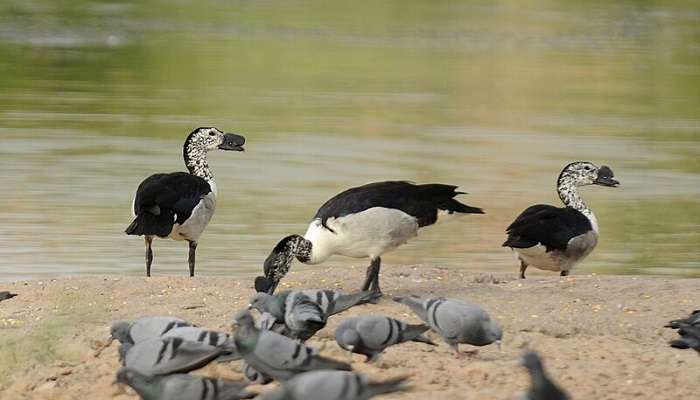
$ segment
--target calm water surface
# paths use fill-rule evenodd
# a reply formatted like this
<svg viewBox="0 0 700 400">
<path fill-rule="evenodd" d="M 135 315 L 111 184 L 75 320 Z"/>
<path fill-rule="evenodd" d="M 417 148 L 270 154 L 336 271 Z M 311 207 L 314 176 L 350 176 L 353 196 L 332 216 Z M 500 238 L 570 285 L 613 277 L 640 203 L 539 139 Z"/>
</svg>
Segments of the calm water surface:
<svg viewBox="0 0 700 400">
<path fill-rule="evenodd" d="M 0 280 L 82 274 L 143 274 L 143 240 L 122 233 L 131 220 L 130 205 L 137 184 L 150 173 L 182 170 L 181 147 L 185 135 L 195 126 L 212 125 L 247 136 L 246 153 L 215 153 L 209 158 L 221 192 L 217 212 L 199 246 L 198 271 L 204 275 L 254 276 L 273 245 L 285 234 L 302 233 L 318 206 L 342 189 L 378 180 L 395 179 L 456 184 L 469 193 L 461 199 L 488 212 L 425 231 L 418 240 L 385 257 L 385 264 L 428 263 L 479 271 L 517 271 L 516 262 L 502 244 L 505 226 L 526 206 L 543 202 L 559 204 L 553 185 L 563 164 L 581 159 L 611 166 L 622 184 L 619 188 L 588 187 L 582 194 L 600 221 L 602 237 L 598 248 L 577 270 L 583 272 L 700 275 L 700 8 L 696 2 L 559 2 L 365 1 L 336 4 L 319 1 L 203 1 L 191 6 L 185 2 L 9 0 L 0 6 Z M 185 243 L 161 240 L 155 244 L 154 274 L 187 274 Z M 365 266 L 367 261 L 336 257 L 327 266 Z"/>
</svg>

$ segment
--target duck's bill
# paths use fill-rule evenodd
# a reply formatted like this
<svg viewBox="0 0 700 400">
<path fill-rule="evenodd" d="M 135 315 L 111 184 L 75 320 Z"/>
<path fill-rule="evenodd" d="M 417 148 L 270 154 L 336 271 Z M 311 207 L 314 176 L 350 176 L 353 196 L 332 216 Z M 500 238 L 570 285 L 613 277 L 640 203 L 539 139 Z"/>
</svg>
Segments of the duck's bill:
<svg viewBox="0 0 700 400">
<path fill-rule="evenodd" d="M 231 133 L 225 133 L 223 141 L 218 147 L 220 150 L 235 151 L 244 151 L 245 138 L 243 136 Z"/>
<path fill-rule="evenodd" d="M 614 175 L 612 171 L 609 167 L 605 166 L 601 166 L 598 171 L 598 175 L 594 183 L 598 185 L 611 187 L 615 187 L 619 185 L 619 183 L 615 178 L 614 180 Z"/>
<path fill-rule="evenodd" d="M 255 288 L 257 292 L 261 292 L 269 294 L 273 294 L 279 282 L 262 276 L 258 276 L 255 280 Z"/>
<path fill-rule="evenodd" d="M 619 181 L 618 181 L 611 177 L 603 177 L 599 176 L 594 182 L 595 184 L 608 187 L 616 187 L 619 185 Z"/>
</svg>

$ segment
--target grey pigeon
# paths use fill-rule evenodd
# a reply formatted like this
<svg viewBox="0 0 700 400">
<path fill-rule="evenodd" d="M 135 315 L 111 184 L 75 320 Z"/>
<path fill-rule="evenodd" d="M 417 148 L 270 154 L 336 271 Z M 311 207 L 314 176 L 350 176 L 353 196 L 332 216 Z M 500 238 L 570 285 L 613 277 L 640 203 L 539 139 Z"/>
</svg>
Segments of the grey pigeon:
<svg viewBox="0 0 700 400">
<path fill-rule="evenodd" d="M 363 375 L 353 372 L 324 370 L 304 373 L 299 375 L 284 383 L 281 388 L 274 392 L 264 395 L 263 400 L 366 400 L 378 395 L 396 392 L 406 389 L 405 382 L 405 377 L 391 379 L 383 382 L 371 382 Z"/>
<path fill-rule="evenodd" d="M 682 338 L 671 341 L 670 344 L 673 348 L 686 349 L 691 348 L 695 350 L 700 354 L 700 325 L 683 325 L 678 329 L 678 333 Z"/>
<path fill-rule="evenodd" d="M 18 295 L 17 294 L 11 293 L 8 291 L 0 291 L 0 301 L 6 300 L 14 297 Z"/>
<path fill-rule="evenodd" d="M 500 345 L 500 341 L 502 337 L 502 329 L 496 322 L 492 320 L 486 311 L 477 305 L 460 300 L 453 299 L 421 297 L 413 295 L 405 297 L 399 297 L 394 300 L 410 307 L 418 317 L 429 325 L 431 329 L 438 333 L 455 351 L 459 359 L 463 357 L 458 348 L 459 343 L 477 346 L 484 346 L 495 342 Z"/>
<path fill-rule="evenodd" d="M 110 332 L 112 340 L 117 340 L 121 343 L 136 343 L 146 339 L 156 338 L 177 327 L 194 326 L 194 325 L 182 319 L 170 316 L 151 316 L 140 318 L 134 321 L 118 321 L 112 324 Z"/>
<path fill-rule="evenodd" d="M 432 341 L 421 335 L 431 328 L 423 324 L 415 325 L 410 325 L 389 317 L 376 315 L 367 315 L 347 319 L 342 322 L 335 331 L 335 338 L 340 347 L 351 352 L 366 355 L 367 362 L 375 360 L 387 347 L 409 341 L 420 342 L 435 345 Z"/>
<path fill-rule="evenodd" d="M 695 325 L 700 326 L 700 309 L 698 310 L 694 310 L 687 318 L 683 319 L 679 319 L 670 321 L 665 327 L 677 329 L 685 325 Z"/>
<path fill-rule="evenodd" d="M 240 356 L 235 346 L 235 342 L 231 336 L 225 333 L 211 330 L 206 330 L 198 327 L 190 326 L 178 327 L 170 330 L 161 336 L 162 338 L 173 337 L 177 337 L 188 341 L 204 343 L 224 349 L 226 352 L 216 360 L 220 361 L 232 361 L 239 360 Z"/>
<path fill-rule="evenodd" d="M 254 398 L 257 394 L 245 391 L 246 383 L 229 380 L 210 378 L 186 374 L 176 374 L 165 376 L 148 376 L 127 368 L 123 368 L 118 371 L 115 382 L 128 385 L 138 393 L 143 400 L 233 400 Z"/>
<path fill-rule="evenodd" d="M 187 341 L 176 337 L 165 338 L 147 339 L 134 344 L 125 344 L 129 348 L 124 357 L 123 365 L 142 374 L 151 376 L 169 374 L 179 372 L 188 372 L 203 367 L 227 351 L 222 348 L 203 343 Z"/>
<path fill-rule="evenodd" d="M 279 324 L 284 323 L 288 331 L 285 335 L 303 340 L 310 338 L 319 330 L 325 327 L 328 317 L 346 310 L 353 306 L 370 302 L 377 300 L 380 294 L 372 291 L 363 291 L 347 295 L 333 290 L 308 289 L 306 290 L 295 290 L 283 291 L 276 295 L 271 295 L 264 293 L 257 293 L 251 300 L 250 307 L 256 309 L 262 313 L 267 312 L 275 318 Z M 271 329 L 279 332 L 282 328 Z"/>
<path fill-rule="evenodd" d="M 285 336 L 269 331 L 262 331 L 255 327 L 255 322 L 251 314 L 247 309 L 238 313 L 235 318 L 235 323 L 238 327 L 234 336 L 238 350 L 244 360 L 257 371 L 276 380 L 287 380 L 299 373 L 320 369 L 329 369 L 352 370 L 349 364 L 322 357 L 313 349 Z"/>
<path fill-rule="evenodd" d="M 521 365 L 525 367 L 529 371 L 531 378 L 531 385 L 529 389 L 521 398 L 521 400 L 568 400 L 569 396 L 550 379 L 544 368 L 541 360 L 537 353 L 533 352 L 526 352 L 521 359 Z"/>
</svg>

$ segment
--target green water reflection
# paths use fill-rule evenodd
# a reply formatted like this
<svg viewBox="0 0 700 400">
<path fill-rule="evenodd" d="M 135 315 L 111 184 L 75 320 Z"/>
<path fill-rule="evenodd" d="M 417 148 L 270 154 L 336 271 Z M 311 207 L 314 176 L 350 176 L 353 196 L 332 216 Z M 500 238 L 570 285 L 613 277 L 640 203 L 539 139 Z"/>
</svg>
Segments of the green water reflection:
<svg viewBox="0 0 700 400">
<path fill-rule="evenodd" d="M 598 215 L 602 231 L 600 247 L 580 268 L 580 272 L 653 273 L 700 276 L 700 33 L 700 9 L 696 2 L 626 1 L 609 2 L 535 1 L 362 1 L 356 2 L 274 1 L 9 1 L 0 3 L 0 182 L 4 189 L 0 195 L 0 272 L 6 277 L 91 273 L 142 273 L 142 242 L 121 233 L 130 220 L 129 207 L 137 183 L 149 173 L 182 169 L 179 146 L 185 134 L 198 125 L 213 125 L 248 136 L 246 154 L 214 154 L 211 161 L 222 194 L 216 216 L 200 247 L 200 270 L 205 274 L 253 275 L 276 240 L 287 233 L 301 232 L 319 204 L 343 188 L 375 180 L 398 179 L 455 183 L 470 193 L 467 202 L 487 208 L 487 215 L 436 228 L 385 259 L 390 263 L 435 263 L 481 271 L 518 269 L 507 251 L 500 248 L 504 227 L 523 208 L 534 203 L 557 201 L 552 184 L 562 165 L 577 158 L 612 166 L 623 185 L 619 189 L 586 188 L 584 197 Z M 184 274 L 186 250 L 182 243 L 158 242 L 154 272 Z M 362 265 L 366 262 L 336 258 L 329 266 Z"/>
</svg>

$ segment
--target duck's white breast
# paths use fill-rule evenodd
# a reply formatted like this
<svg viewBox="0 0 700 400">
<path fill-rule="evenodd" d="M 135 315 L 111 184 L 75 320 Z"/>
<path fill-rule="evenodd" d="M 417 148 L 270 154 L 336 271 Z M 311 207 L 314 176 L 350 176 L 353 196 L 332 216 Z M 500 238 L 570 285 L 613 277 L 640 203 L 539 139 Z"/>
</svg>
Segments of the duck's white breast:
<svg viewBox="0 0 700 400">
<path fill-rule="evenodd" d="M 326 223 L 335 233 L 329 231 L 321 226 L 320 220 L 313 221 L 305 235 L 306 240 L 313 241 L 311 263 L 320 262 L 332 254 L 338 254 L 356 258 L 369 257 L 374 258 L 393 248 L 399 246 L 417 235 L 418 225 L 416 218 L 399 210 L 381 207 L 374 207 L 361 212 L 337 218 L 329 218 Z"/>
<path fill-rule="evenodd" d="M 182 224 L 182 225 L 175 223 L 171 232 L 170 237 L 175 240 L 184 240 L 197 241 L 213 216 L 215 209 L 216 200 L 214 192 L 210 192 L 209 194 L 201 197 L 200 202 L 196 205 L 188 219 Z"/>
</svg>

